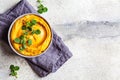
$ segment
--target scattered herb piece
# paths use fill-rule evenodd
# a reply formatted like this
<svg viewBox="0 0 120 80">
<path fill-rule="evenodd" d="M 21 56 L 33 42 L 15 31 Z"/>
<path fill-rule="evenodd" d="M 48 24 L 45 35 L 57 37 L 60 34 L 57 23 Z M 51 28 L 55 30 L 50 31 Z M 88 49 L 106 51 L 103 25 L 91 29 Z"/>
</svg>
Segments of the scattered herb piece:
<svg viewBox="0 0 120 80">
<path fill-rule="evenodd" d="M 29 46 L 32 45 L 32 40 L 30 39 L 28 39 L 28 44 Z"/>
<path fill-rule="evenodd" d="M 38 4 L 39 3 L 37 12 L 41 14 L 47 12 L 48 10 L 48 8 L 43 5 L 41 0 L 37 0 Z"/>
<path fill-rule="evenodd" d="M 19 44 L 20 42 L 20 38 L 16 38 L 15 37 L 14 42 Z"/>
<path fill-rule="evenodd" d="M 11 76 L 15 76 L 17 79 L 17 71 L 20 69 L 19 66 L 10 65 L 10 72 L 11 70 L 10 74 Z"/>
</svg>

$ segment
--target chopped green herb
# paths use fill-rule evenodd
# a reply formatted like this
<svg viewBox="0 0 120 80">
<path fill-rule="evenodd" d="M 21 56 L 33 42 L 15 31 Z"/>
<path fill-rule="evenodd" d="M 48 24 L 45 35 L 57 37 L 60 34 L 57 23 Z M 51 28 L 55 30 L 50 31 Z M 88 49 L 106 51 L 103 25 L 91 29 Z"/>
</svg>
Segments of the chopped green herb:
<svg viewBox="0 0 120 80">
<path fill-rule="evenodd" d="M 38 22 L 37 21 L 33 19 L 34 20 L 31 20 L 32 25 L 34 25 Z"/>
<path fill-rule="evenodd" d="M 21 40 L 20 43 L 23 44 L 24 42 L 25 41 Z"/>
<path fill-rule="evenodd" d="M 31 22 L 27 22 L 26 25 L 27 27 L 31 27 L 32 25 L 32 23 Z"/>
<path fill-rule="evenodd" d="M 23 48 L 25 49 L 26 48 L 26 44 L 23 44 Z"/>
<path fill-rule="evenodd" d="M 22 45 L 20 48 L 21 52 L 22 51 L 25 49 Z"/>
<path fill-rule="evenodd" d="M 35 31 L 35 34 L 40 34 L 41 32 L 39 29 Z"/>
<path fill-rule="evenodd" d="M 27 35 L 28 33 L 29 32 L 24 32 L 24 35 Z"/>
<path fill-rule="evenodd" d="M 28 39 L 28 44 L 29 46 L 32 45 L 32 40 L 30 39 Z"/>
<path fill-rule="evenodd" d="M 22 26 L 22 30 L 26 30 L 26 26 Z"/>
<path fill-rule="evenodd" d="M 22 35 L 21 34 L 20 39 L 24 39 L 24 35 Z"/>
<path fill-rule="evenodd" d="M 20 43 L 23 44 L 27 43 L 26 42 L 25 39 L 22 39 Z"/>
<path fill-rule="evenodd" d="M 37 21 L 33 19 L 33 20 L 30 21 L 26 23 L 27 28 L 28 27 L 31 27 L 37 23 Z"/>
<path fill-rule="evenodd" d="M 14 42 L 19 44 L 20 42 L 20 38 L 16 38 L 15 37 Z"/>
<path fill-rule="evenodd" d="M 31 32 L 32 36 L 35 32 L 35 30 L 34 30 Z"/>
<path fill-rule="evenodd" d="M 37 35 L 41 33 L 41 32 L 38 28 L 37 30 L 33 30 L 32 33 L 33 34 L 37 34 Z"/>
<path fill-rule="evenodd" d="M 32 28 L 31 27 L 27 27 L 28 30 L 31 31 L 32 31 Z"/>
<path fill-rule="evenodd" d="M 10 65 L 10 69 L 11 73 L 10 74 L 11 76 L 15 76 L 17 79 L 17 71 L 19 70 L 19 66 Z"/>
</svg>

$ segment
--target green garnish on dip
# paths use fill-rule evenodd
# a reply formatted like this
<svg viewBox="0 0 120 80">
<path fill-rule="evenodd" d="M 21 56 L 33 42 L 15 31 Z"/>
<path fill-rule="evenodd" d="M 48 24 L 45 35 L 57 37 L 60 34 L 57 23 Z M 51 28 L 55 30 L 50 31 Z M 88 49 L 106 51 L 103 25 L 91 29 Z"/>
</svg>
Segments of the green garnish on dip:
<svg viewBox="0 0 120 80">
<path fill-rule="evenodd" d="M 35 31 L 35 35 L 36 33 L 37 35 L 41 33 L 39 29 Z"/>
<path fill-rule="evenodd" d="M 37 35 L 41 33 L 41 32 L 38 28 L 37 30 L 33 30 L 32 33 L 33 34 L 37 34 Z"/>
<path fill-rule="evenodd" d="M 29 46 L 32 45 L 32 40 L 30 39 L 28 39 L 28 44 Z"/>
<path fill-rule="evenodd" d="M 20 38 L 15 38 L 14 42 L 16 43 L 20 43 Z"/>
<path fill-rule="evenodd" d="M 26 26 L 22 26 L 22 30 L 26 30 Z"/>
<path fill-rule="evenodd" d="M 36 34 L 37 35 L 41 33 L 41 31 L 39 29 L 35 30 L 34 31 L 33 26 L 37 24 L 37 21 L 34 19 L 30 20 L 32 21 L 26 22 L 26 25 L 23 25 L 21 29 L 22 29 L 23 33 L 20 37 L 14 39 L 14 42 L 18 44 L 22 44 L 21 45 L 19 48 L 20 51 L 22 51 L 27 48 L 27 46 L 33 45 L 32 44 L 32 40 L 27 38 L 27 35 L 30 34 L 31 35 Z"/>
<path fill-rule="evenodd" d="M 32 21 L 31 19 L 31 24 L 34 25 L 38 22 L 37 21 L 33 19 Z"/>
</svg>

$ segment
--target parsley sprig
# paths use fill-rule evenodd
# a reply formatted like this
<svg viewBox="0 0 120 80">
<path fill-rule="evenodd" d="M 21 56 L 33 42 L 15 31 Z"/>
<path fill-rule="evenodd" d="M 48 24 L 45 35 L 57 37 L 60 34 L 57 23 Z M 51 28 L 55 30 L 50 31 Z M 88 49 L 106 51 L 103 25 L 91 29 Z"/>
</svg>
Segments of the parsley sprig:
<svg viewBox="0 0 120 80">
<path fill-rule="evenodd" d="M 37 12 L 41 14 L 47 12 L 48 10 L 48 8 L 43 5 L 41 0 L 37 0 L 37 1 L 39 5 L 38 4 L 38 8 Z"/>
<path fill-rule="evenodd" d="M 10 72 L 11 70 L 10 74 L 11 76 L 15 76 L 17 79 L 17 71 L 20 69 L 19 66 L 10 65 Z"/>
</svg>

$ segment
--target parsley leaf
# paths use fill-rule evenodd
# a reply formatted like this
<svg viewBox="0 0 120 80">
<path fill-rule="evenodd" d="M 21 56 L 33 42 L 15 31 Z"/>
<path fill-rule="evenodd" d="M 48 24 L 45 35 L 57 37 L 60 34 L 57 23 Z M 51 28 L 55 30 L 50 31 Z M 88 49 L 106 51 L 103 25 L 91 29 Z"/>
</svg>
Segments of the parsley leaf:
<svg viewBox="0 0 120 80">
<path fill-rule="evenodd" d="M 21 34 L 20 39 L 24 39 L 24 35 L 22 35 Z"/>
<path fill-rule="evenodd" d="M 35 30 L 33 30 L 31 34 L 35 34 Z"/>
<path fill-rule="evenodd" d="M 20 38 L 16 38 L 15 37 L 14 42 L 19 44 L 20 42 Z"/>
<path fill-rule="evenodd" d="M 26 30 L 26 26 L 22 26 L 22 30 Z"/>
<path fill-rule="evenodd" d="M 31 27 L 27 27 L 28 30 L 31 31 L 32 31 L 32 28 Z"/>
<path fill-rule="evenodd" d="M 20 70 L 19 69 L 19 66 L 15 66 L 14 69 L 16 71 Z"/>
<path fill-rule="evenodd" d="M 17 71 L 16 73 L 13 69 L 13 72 L 12 70 L 10 75 L 17 77 Z"/>
<path fill-rule="evenodd" d="M 36 33 L 37 35 L 41 33 L 41 31 L 39 29 L 35 31 L 35 35 Z"/>
<path fill-rule="evenodd" d="M 32 25 L 34 25 L 38 22 L 37 21 L 33 19 L 34 20 L 31 20 Z"/>
<path fill-rule="evenodd" d="M 30 39 L 28 39 L 28 44 L 29 46 L 32 45 L 32 40 Z"/>
<path fill-rule="evenodd" d="M 24 32 L 24 35 L 27 35 L 28 33 L 29 32 Z"/>
<path fill-rule="evenodd" d="M 38 9 L 37 12 L 41 14 L 43 13 L 42 9 Z"/>
<path fill-rule="evenodd" d="M 32 25 L 32 23 L 30 21 L 26 23 L 27 28 L 28 27 L 31 27 Z"/>
<path fill-rule="evenodd" d="M 46 8 L 45 6 L 43 9 L 43 12 L 47 12 L 48 10 L 47 6 Z"/>
<path fill-rule="evenodd" d="M 20 48 L 21 52 L 22 51 L 25 49 L 22 45 Z"/>
<path fill-rule="evenodd" d="M 37 7 L 39 8 L 43 8 L 44 7 L 43 4 L 41 4 Z"/>
<path fill-rule="evenodd" d="M 38 4 L 39 3 L 37 12 L 41 14 L 47 12 L 48 10 L 48 8 L 43 5 L 41 0 L 37 0 Z"/>
<path fill-rule="evenodd" d="M 14 65 L 10 65 L 10 69 L 13 70 L 14 70 Z"/>
<path fill-rule="evenodd" d="M 41 32 L 38 28 L 37 30 L 33 30 L 32 33 L 33 34 L 37 34 L 37 35 L 41 33 Z"/>
<path fill-rule="evenodd" d="M 22 39 L 20 43 L 23 44 L 27 43 L 26 42 L 25 39 Z"/>
<path fill-rule="evenodd" d="M 24 44 L 22 45 L 24 49 L 26 48 L 26 44 Z"/>
<path fill-rule="evenodd" d="M 10 65 L 10 72 L 11 70 L 10 74 L 11 76 L 15 76 L 17 79 L 17 71 L 20 69 L 19 66 Z"/>
</svg>

